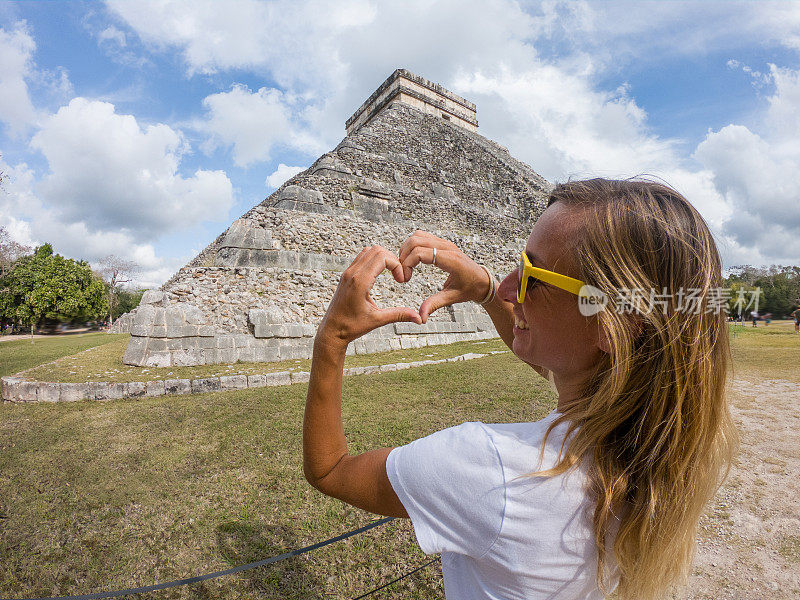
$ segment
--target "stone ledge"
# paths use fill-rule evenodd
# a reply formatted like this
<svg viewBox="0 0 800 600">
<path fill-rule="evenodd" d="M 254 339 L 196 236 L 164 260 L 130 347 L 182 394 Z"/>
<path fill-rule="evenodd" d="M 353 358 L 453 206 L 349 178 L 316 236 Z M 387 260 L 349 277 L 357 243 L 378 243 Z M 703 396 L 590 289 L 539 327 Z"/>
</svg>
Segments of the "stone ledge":
<svg viewBox="0 0 800 600">
<path fill-rule="evenodd" d="M 194 379 L 177 379 L 140 382 L 104 382 L 66 383 L 29 381 L 17 376 L 7 376 L 0 378 L 2 385 L 2 400 L 10 402 L 58 402 L 88 400 L 104 400 L 192 394 L 287 385 L 309 382 L 310 373 L 306 371 L 281 371 L 272 373 L 253 375 L 235 375 Z M 503 351 L 493 351 L 487 354 L 469 353 L 445 359 L 427 360 L 346 368 L 342 373 L 347 376 L 377 374 L 442 363 L 469 360 L 507 352 Z"/>
</svg>

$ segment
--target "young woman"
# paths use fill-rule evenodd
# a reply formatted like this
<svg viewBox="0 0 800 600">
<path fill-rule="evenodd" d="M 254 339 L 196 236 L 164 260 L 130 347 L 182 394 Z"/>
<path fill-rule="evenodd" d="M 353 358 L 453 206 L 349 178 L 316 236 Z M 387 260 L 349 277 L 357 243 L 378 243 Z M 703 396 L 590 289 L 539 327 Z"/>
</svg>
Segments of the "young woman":
<svg viewBox="0 0 800 600">
<path fill-rule="evenodd" d="M 614 589 L 620 599 L 642 600 L 661 597 L 690 571 L 699 516 L 728 470 L 737 438 L 724 395 L 729 356 L 725 314 L 713 300 L 721 287 L 721 262 L 713 239 L 700 215 L 679 193 L 657 182 L 592 180 L 557 185 L 521 253 L 520 267 L 499 283 L 450 242 L 420 231 L 409 237 L 397 256 L 378 246 L 363 250 L 345 272 L 317 333 L 304 424 L 304 473 L 311 484 L 325 493 L 377 514 L 411 518 L 422 551 L 441 552 L 446 598 L 600 598 Z M 396 321 L 424 322 L 434 310 L 464 300 L 482 302 L 500 335 L 516 356 L 553 382 L 558 392 L 557 410 L 539 422 L 506 424 L 465 423 L 397 448 L 382 448 L 356 456 L 349 455 L 340 415 L 342 372 L 347 344 L 376 327 Z M 424 301 L 418 311 L 408 308 L 378 309 L 368 294 L 379 272 L 388 268 L 398 282 L 408 281 L 418 263 L 434 264 L 450 274 L 442 290 Z M 587 310 L 588 297 L 605 301 L 603 310 Z"/>
</svg>

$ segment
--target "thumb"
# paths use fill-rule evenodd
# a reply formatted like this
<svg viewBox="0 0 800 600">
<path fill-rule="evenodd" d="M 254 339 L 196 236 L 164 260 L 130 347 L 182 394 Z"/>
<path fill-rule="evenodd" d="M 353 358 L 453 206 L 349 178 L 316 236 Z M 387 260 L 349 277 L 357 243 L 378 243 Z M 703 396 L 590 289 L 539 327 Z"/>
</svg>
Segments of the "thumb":
<svg viewBox="0 0 800 600">
<path fill-rule="evenodd" d="M 449 289 L 440 291 L 425 299 L 420 307 L 419 314 L 423 323 L 427 322 L 429 315 L 440 308 L 451 305 L 461 300 L 461 293 L 456 290 Z"/>
<path fill-rule="evenodd" d="M 381 309 L 377 311 L 378 318 L 381 322 L 381 325 L 398 322 L 413 322 L 417 324 L 422 324 L 423 321 L 418 312 L 410 308 L 402 307 L 397 307 L 393 308 Z"/>
</svg>

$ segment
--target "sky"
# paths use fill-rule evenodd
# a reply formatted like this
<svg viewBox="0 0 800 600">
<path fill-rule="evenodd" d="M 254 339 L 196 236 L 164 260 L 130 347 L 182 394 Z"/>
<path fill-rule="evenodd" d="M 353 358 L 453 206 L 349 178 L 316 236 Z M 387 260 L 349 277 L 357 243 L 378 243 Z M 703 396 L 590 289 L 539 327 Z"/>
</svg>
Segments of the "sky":
<svg viewBox="0 0 800 600">
<path fill-rule="evenodd" d="M 49 241 L 60 254 L 94 263 L 111 253 L 141 266 L 134 285 L 156 288 L 232 223 L 345 137 L 344 122 L 389 74 L 402 66 L 476 103 L 479 133 L 502 144 L 551 182 L 596 176 L 619 178 L 647 174 L 663 179 L 687 197 L 708 221 L 728 269 L 736 265 L 800 264 L 800 2 L 668 2 L 460 0 L 225 1 L 0 2 L 0 223 L 17 242 L 33 246 Z"/>
</svg>

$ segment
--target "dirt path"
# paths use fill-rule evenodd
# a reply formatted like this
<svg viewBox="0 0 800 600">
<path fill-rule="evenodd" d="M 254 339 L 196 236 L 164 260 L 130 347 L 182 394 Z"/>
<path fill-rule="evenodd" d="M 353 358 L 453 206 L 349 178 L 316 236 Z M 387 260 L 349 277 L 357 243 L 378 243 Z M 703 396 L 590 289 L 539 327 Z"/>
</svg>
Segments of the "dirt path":
<svg viewBox="0 0 800 600">
<path fill-rule="evenodd" d="M 732 385 L 733 415 L 740 430 L 741 444 L 738 460 L 725 484 L 718 494 L 713 511 L 701 520 L 700 542 L 688 588 L 678 597 L 693 600 L 746 600 L 763 599 L 776 600 L 800 598 L 800 383 L 783 380 L 765 380 L 757 383 L 737 378 Z"/>
</svg>

